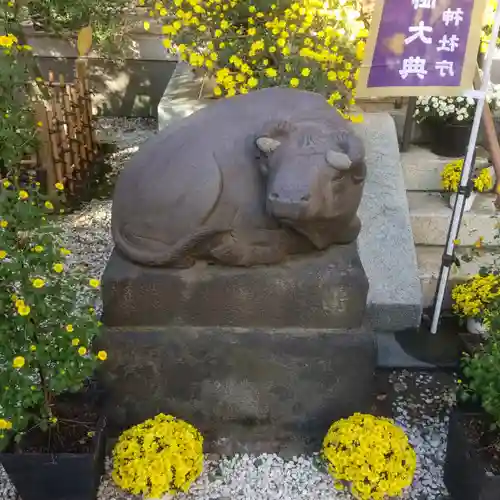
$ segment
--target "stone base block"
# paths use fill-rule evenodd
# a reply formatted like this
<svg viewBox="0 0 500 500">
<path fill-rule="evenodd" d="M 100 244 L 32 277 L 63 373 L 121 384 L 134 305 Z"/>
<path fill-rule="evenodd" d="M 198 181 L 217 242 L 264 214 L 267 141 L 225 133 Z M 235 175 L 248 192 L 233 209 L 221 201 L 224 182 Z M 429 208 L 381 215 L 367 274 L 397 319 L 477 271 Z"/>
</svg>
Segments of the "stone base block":
<svg viewBox="0 0 500 500">
<path fill-rule="evenodd" d="M 175 325 L 262 328 L 298 327 L 307 328 L 356 328 L 361 326 L 364 316 L 368 290 L 368 282 L 359 257 L 356 244 L 333 247 L 324 252 L 292 259 L 280 265 L 245 268 L 229 268 L 200 263 L 188 269 L 166 269 L 141 267 L 126 261 L 115 251 L 109 261 L 103 277 L 103 321 L 108 326 L 164 326 Z"/>
<path fill-rule="evenodd" d="M 318 450 L 323 437 L 332 421 L 357 411 L 368 412 L 372 404 L 376 350 L 373 333 L 291 329 L 270 330 L 255 329 L 172 327 L 168 328 L 107 328 L 100 339 L 99 346 L 108 350 L 109 358 L 102 372 L 103 381 L 109 390 L 106 408 L 111 429 L 119 430 L 162 412 L 174 414 L 195 424 L 206 437 L 206 451 L 227 454 L 238 452 L 282 452 L 293 454 Z"/>
</svg>

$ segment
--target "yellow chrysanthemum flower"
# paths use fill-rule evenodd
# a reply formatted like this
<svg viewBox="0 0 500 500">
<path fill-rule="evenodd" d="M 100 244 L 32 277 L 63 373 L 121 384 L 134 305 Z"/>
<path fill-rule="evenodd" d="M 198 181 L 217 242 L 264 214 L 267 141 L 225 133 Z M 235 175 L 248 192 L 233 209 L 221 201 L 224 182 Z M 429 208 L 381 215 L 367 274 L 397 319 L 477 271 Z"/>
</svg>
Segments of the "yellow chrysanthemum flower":
<svg viewBox="0 0 500 500">
<path fill-rule="evenodd" d="M 268 68 L 265 70 L 265 74 L 267 77 L 274 78 L 278 75 L 276 74 L 278 74 L 276 69 L 274 68 Z"/>
<path fill-rule="evenodd" d="M 12 424 L 11 422 L 7 420 L 2 418 L 1 420 L 0 418 L 0 430 L 8 430 L 12 429 Z"/>
<path fill-rule="evenodd" d="M 102 350 L 98 352 L 97 357 L 99 360 L 104 361 L 106 360 L 108 356 L 106 351 Z"/>
<path fill-rule="evenodd" d="M 22 356 L 16 356 L 13 361 L 12 366 L 17 369 L 24 367 L 25 363 L 25 358 Z"/>
<path fill-rule="evenodd" d="M 22 316 L 26 316 L 30 314 L 31 308 L 28 306 L 24 304 L 19 307 L 18 308 L 18 313 Z"/>
<path fill-rule="evenodd" d="M 64 265 L 61 263 L 57 263 L 53 265 L 53 270 L 57 273 L 62 273 L 64 270 Z"/>
<path fill-rule="evenodd" d="M 45 286 L 45 282 L 44 280 L 40 278 L 35 278 L 37 279 L 33 279 L 32 282 L 33 287 L 39 289 Z"/>
</svg>

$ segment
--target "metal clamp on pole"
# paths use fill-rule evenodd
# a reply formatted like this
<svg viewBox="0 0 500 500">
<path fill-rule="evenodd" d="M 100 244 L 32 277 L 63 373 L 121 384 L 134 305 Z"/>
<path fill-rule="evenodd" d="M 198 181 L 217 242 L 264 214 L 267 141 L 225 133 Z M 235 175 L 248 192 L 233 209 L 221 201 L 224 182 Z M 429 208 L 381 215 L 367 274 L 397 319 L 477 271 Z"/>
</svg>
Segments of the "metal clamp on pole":
<svg viewBox="0 0 500 500">
<path fill-rule="evenodd" d="M 474 187 L 474 183 L 472 179 L 471 178 L 465 186 L 460 185 L 457 190 L 457 194 L 461 195 L 460 194 L 465 196 L 465 198 L 469 198 L 472 192 Z"/>
<path fill-rule="evenodd" d="M 460 267 L 460 261 L 456 255 L 454 253 L 450 255 L 445 253 L 444 253 L 442 257 L 442 265 L 447 267 L 451 267 L 454 263 L 457 267 Z"/>
</svg>

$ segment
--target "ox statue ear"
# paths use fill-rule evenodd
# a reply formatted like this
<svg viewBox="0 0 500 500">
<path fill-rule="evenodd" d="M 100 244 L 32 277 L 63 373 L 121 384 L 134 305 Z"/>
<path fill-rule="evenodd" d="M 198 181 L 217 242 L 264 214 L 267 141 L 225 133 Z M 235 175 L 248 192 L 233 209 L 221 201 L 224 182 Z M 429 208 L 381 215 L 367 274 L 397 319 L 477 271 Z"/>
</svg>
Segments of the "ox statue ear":
<svg viewBox="0 0 500 500">
<path fill-rule="evenodd" d="M 346 154 L 332 150 L 328 150 L 326 154 L 326 159 L 328 164 L 334 168 L 338 170 L 343 171 L 348 170 L 351 166 L 352 163 L 350 159 Z"/>
<path fill-rule="evenodd" d="M 266 154 L 268 154 L 274 151 L 279 147 L 281 143 L 277 140 L 269 137 L 260 137 L 256 139 L 256 145 L 260 151 Z"/>
</svg>

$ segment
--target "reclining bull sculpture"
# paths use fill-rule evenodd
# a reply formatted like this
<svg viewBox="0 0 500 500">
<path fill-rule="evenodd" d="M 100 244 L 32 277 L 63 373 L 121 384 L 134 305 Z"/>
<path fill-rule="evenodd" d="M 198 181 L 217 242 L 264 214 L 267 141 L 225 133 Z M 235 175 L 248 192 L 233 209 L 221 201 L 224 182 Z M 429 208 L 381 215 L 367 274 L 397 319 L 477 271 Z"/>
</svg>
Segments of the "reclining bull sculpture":
<svg viewBox="0 0 500 500">
<path fill-rule="evenodd" d="M 318 94 L 294 89 L 271 88 L 220 101 L 168 127 L 141 147 L 120 175 L 115 190 L 112 213 L 112 233 L 118 251 L 131 261 L 147 266 L 188 267 L 201 260 L 229 266 L 249 266 L 278 263 L 293 255 L 319 251 L 335 244 L 347 244 L 357 239 L 361 224 L 356 214 L 360 203 L 366 171 L 362 141 L 353 133 L 349 123 Z"/>
</svg>

